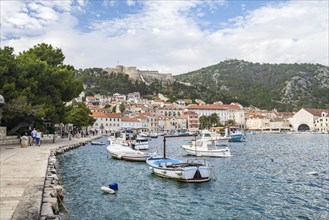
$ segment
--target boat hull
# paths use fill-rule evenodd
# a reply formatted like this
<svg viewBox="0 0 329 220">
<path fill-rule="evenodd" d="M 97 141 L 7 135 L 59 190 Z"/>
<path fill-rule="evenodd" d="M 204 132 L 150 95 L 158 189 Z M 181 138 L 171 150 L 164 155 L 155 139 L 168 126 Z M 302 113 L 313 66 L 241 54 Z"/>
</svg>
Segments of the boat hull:
<svg viewBox="0 0 329 220">
<path fill-rule="evenodd" d="M 146 161 L 149 166 L 150 170 L 156 175 L 165 178 L 173 179 L 179 181 L 192 183 L 205 182 L 210 180 L 210 169 L 208 166 L 200 164 L 196 165 L 185 163 L 180 162 L 182 161 L 174 160 L 169 158 L 165 159 L 161 158 L 148 158 Z"/>
<path fill-rule="evenodd" d="M 131 147 L 126 147 L 116 144 L 111 145 L 113 146 L 109 145 L 107 148 L 108 153 L 112 156 L 112 158 L 123 160 L 134 161 L 145 162 L 147 158 L 149 158 L 151 155 L 149 153 L 137 151 L 130 148 Z"/>
<path fill-rule="evenodd" d="M 245 138 L 244 135 L 245 134 L 232 134 L 231 133 L 229 142 L 243 142 Z"/>
<path fill-rule="evenodd" d="M 91 145 L 104 145 L 104 143 L 102 142 L 91 142 Z"/>
<path fill-rule="evenodd" d="M 217 157 L 228 157 L 232 156 L 230 150 L 227 148 L 222 149 L 206 150 L 200 149 L 193 146 L 187 145 L 183 145 L 182 147 L 188 155 L 199 156 Z"/>
</svg>

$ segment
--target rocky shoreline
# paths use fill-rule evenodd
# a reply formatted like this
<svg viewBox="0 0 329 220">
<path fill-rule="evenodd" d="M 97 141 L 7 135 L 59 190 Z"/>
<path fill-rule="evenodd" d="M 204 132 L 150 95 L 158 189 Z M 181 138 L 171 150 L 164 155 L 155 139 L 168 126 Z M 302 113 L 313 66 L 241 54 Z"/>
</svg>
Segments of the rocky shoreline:
<svg viewBox="0 0 329 220">
<path fill-rule="evenodd" d="M 58 177 L 56 161 L 57 161 L 56 156 L 73 149 L 83 146 L 91 141 L 100 138 L 96 137 L 87 141 L 68 145 L 59 147 L 56 149 L 50 149 L 50 155 L 48 159 L 48 165 L 45 178 L 44 185 L 42 200 L 40 214 L 40 220 L 61 220 L 60 213 L 60 206 L 63 202 L 64 196 L 64 190 L 63 186 L 59 182 L 59 177 Z"/>
</svg>

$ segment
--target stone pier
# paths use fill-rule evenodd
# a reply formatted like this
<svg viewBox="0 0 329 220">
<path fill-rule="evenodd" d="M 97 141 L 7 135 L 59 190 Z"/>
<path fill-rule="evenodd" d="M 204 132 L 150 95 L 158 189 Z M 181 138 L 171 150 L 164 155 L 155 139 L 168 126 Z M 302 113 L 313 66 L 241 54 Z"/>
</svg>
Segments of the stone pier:
<svg viewBox="0 0 329 220">
<path fill-rule="evenodd" d="M 0 145 L 0 220 L 40 219 L 42 212 L 47 213 L 44 209 L 48 208 L 44 203 L 56 204 L 56 202 L 50 197 L 61 198 L 61 190 L 56 181 L 54 181 L 56 174 L 53 168 L 54 163 L 52 163 L 53 159 L 57 152 L 63 152 L 69 149 L 80 146 L 99 137 L 90 137 L 86 138 L 60 139 L 55 143 L 50 140 L 44 141 L 40 147 L 32 146 L 25 148 L 21 148 L 20 144 L 4 145 Z M 46 201 L 43 201 L 43 197 L 47 194 L 47 187 L 50 183 L 54 185 L 50 186 L 55 189 L 57 194 L 54 196 L 47 197 Z M 49 175 L 49 173 L 53 173 L 55 175 Z"/>
</svg>

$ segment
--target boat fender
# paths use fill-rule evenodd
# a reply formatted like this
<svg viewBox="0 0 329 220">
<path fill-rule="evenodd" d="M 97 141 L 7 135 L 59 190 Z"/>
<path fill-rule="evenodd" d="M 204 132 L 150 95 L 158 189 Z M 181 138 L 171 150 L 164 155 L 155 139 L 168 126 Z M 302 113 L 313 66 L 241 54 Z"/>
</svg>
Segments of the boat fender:
<svg viewBox="0 0 329 220">
<path fill-rule="evenodd" d="M 109 188 L 115 191 L 118 191 L 118 184 L 115 182 L 113 182 L 109 184 Z"/>
<path fill-rule="evenodd" d="M 115 194 L 115 190 L 112 189 L 108 187 L 104 186 L 103 185 L 100 189 L 105 193 Z"/>
</svg>

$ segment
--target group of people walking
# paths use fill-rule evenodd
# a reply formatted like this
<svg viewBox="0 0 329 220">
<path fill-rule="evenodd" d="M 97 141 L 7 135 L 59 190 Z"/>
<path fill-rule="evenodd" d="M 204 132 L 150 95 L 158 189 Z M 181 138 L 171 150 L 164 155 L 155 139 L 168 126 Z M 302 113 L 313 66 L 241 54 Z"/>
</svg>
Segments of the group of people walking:
<svg viewBox="0 0 329 220">
<path fill-rule="evenodd" d="M 30 142 L 30 146 L 34 145 L 34 144 L 39 147 L 40 147 L 41 143 L 41 139 L 42 135 L 41 131 L 38 128 L 37 130 L 34 128 L 31 133 L 32 140 Z"/>
</svg>

